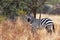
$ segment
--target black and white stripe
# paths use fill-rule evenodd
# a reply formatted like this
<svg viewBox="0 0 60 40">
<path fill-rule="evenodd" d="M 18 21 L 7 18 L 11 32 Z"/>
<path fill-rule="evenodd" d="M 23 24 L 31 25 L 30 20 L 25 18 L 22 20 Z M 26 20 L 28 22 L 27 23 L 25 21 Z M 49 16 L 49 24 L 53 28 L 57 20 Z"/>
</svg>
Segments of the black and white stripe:
<svg viewBox="0 0 60 40">
<path fill-rule="evenodd" d="M 34 35 L 34 32 L 38 29 L 46 29 L 48 33 L 49 32 L 50 34 L 55 31 L 54 24 L 52 20 L 48 18 L 36 19 L 30 15 L 25 16 L 27 17 L 27 21 L 31 24 L 33 33 Z"/>
</svg>

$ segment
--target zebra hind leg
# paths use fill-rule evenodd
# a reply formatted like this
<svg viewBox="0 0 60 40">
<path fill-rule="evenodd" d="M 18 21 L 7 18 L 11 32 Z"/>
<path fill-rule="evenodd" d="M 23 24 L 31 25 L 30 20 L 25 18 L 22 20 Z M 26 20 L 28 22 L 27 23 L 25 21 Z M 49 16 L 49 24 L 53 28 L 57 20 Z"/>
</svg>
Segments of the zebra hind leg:
<svg viewBox="0 0 60 40">
<path fill-rule="evenodd" d="M 55 34 L 55 28 L 53 23 L 53 31 Z"/>
<path fill-rule="evenodd" d="M 51 26 L 47 26 L 46 28 L 47 34 L 48 32 L 51 36 L 53 32 L 53 28 Z"/>
</svg>

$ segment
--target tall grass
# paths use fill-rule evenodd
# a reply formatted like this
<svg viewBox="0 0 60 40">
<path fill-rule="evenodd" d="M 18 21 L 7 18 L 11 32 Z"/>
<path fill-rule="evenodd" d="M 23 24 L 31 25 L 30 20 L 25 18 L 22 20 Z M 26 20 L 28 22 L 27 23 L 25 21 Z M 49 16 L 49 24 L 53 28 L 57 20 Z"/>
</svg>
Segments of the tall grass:
<svg viewBox="0 0 60 40">
<path fill-rule="evenodd" d="M 52 15 L 53 16 L 49 15 L 46 15 L 42 14 L 42 19 L 44 17 L 48 17 L 52 19 L 54 21 L 55 27 L 55 33 L 54 33 L 51 35 L 48 34 L 45 29 L 43 30 L 37 30 L 37 33 L 34 34 L 34 38 L 31 30 L 31 27 L 28 22 L 25 21 L 20 18 L 18 18 L 15 22 L 8 20 L 4 21 L 0 23 L 0 40 L 60 40 L 60 26 L 58 20 L 60 20 L 60 16 L 56 16 Z"/>
</svg>

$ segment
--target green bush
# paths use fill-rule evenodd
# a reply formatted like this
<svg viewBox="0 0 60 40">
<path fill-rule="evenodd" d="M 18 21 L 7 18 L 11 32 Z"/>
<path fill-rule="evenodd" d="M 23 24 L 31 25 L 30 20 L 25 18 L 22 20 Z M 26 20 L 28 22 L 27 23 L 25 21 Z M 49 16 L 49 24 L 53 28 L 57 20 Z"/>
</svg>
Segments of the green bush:
<svg viewBox="0 0 60 40">
<path fill-rule="evenodd" d="M 5 20 L 7 18 L 5 16 L 1 16 L 0 14 L 0 22 Z"/>
<path fill-rule="evenodd" d="M 18 9 L 17 14 L 20 15 L 25 15 L 27 12 L 22 9 Z"/>
</svg>

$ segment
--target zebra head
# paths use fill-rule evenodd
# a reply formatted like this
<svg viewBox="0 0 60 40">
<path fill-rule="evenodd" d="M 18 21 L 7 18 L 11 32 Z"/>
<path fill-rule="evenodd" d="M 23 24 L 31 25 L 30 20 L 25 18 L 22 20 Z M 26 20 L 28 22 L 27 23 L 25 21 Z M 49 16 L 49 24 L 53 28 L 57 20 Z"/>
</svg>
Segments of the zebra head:
<svg viewBox="0 0 60 40">
<path fill-rule="evenodd" d="M 26 20 L 31 23 L 33 22 L 34 18 L 31 14 L 27 14 L 25 17 Z"/>
</svg>

